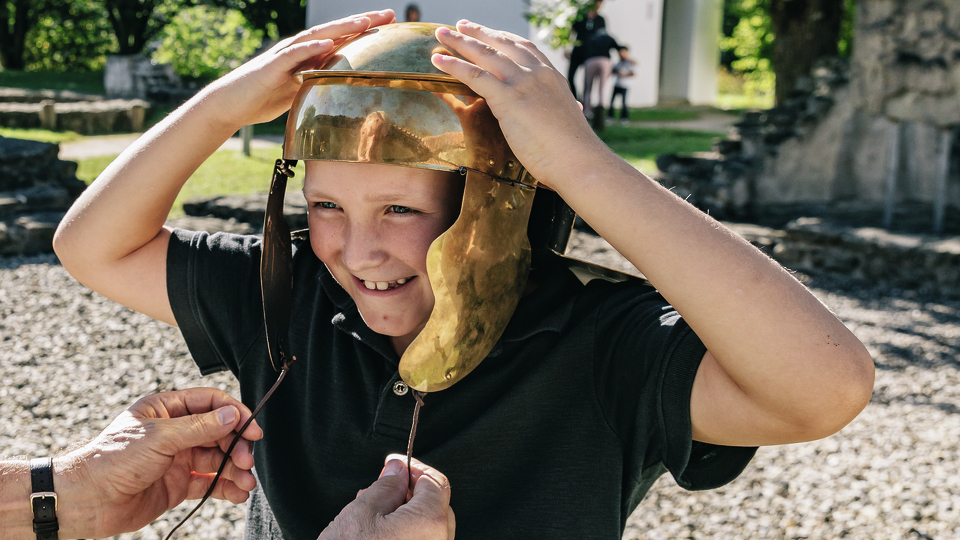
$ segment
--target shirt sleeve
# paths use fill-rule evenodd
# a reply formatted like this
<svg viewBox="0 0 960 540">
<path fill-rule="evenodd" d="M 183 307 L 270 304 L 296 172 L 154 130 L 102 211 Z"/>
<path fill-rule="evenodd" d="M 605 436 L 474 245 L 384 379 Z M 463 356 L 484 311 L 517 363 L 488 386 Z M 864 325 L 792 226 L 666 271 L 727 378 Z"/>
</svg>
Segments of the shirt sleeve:
<svg viewBox="0 0 960 540">
<path fill-rule="evenodd" d="M 221 233 L 213 234 L 175 229 L 171 237 L 167 255 L 167 279 L 168 297 L 176 320 L 196 364 L 203 375 L 228 369 L 236 374 L 246 354 L 257 341 L 263 339 L 263 314 L 259 279 L 260 237 Z"/>
<path fill-rule="evenodd" d="M 690 404 L 693 382 L 706 349 L 696 334 L 656 290 L 639 284 L 608 285 L 616 291 L 601 304 L 597 312 L 595 339 L 595 368 L 598 399 L 612 428 L 618 435 L 624 447 L 625 467 L 638 480 L 646 471 L 663 464 L 681 487 L 691 490 L 716 488 L 736 478 L 755 454 L 756 447 L 725 447 L 692 441 Z"/>
</svg>

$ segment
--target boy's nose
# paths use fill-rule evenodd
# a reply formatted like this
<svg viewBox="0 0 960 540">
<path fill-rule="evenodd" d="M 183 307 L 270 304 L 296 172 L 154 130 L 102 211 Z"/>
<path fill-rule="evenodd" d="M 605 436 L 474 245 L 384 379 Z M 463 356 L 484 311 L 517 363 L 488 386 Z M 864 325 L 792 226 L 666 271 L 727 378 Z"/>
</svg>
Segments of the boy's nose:
<svg viewBox="0 0 960 540">
<path fill-rule="evenodd" d="M 387 254 L 384 248 L 381 235 L 377 229 L 364 224 L 352 224 L 344 240 L 343 261 L 347 268 L 354 274 L 376 267 L 386 260 Z"/>
</svg>

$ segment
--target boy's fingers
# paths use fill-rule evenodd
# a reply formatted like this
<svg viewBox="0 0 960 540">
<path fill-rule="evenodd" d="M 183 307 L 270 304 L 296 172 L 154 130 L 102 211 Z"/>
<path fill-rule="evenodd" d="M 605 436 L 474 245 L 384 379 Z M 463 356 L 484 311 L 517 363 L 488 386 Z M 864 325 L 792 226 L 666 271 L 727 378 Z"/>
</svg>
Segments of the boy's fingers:
<svg viewBox="0 0 960 540">
<path fill-rule="evenodd" d="M 517 62 L 495 47 L 480 41 L 455 30 L 451 30 L 445 27 L 439 27 L 436 32 L 436 36 L 441 43 L 454 49 L 468 61 L 483 71 L 488 72 L 504 82 L 515 75 L 519 69 Z M 468 76 L 473 79 L 480 79 L 482 74 L 478 72 L 472 74 L 468 72 Z M 433 64 L 440 68 L 439 64 Z"/>
<path fill-rule="evenodd" d="M 520 65 L 529 66 L 535 61 L 539 63 L 550 64 L 549 60 L 529 40 L 508 32 L 495 30 L 467 20 L 460 20 L 456 26 L 458 31 L 465 35 L 477 40 L 500 51 Z"/>
<path fill-rule="evenodd" d="M 286 47 L 310 40 L 318 40 L 329 39 L 336 40 L 351 35 L 358 34 L 370 28 L 393 22 L 395 18 L 392 9 L 377 11 L 371 11 L 354 15 L 315 26 L 303 31 L 289 39 L 289 43 L 282 45 Z"/>
</svg>

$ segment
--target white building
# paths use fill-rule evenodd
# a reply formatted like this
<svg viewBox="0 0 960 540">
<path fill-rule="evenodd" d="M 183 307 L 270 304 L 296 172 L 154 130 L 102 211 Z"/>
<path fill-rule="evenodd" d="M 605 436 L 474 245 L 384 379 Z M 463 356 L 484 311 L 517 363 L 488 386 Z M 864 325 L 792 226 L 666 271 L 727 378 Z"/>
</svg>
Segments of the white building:
<svg viewBox="0 0 960 540">
<path fill-rule="evenodd" d="M 722 0 L 605 0 L 600 11 L 606 20 L 608 32 L 619 42 L 626 45 L 639 63 L 636 76 L 628 93 L 629 105 L 635 107 L 649 107 L 661 102 L 688 102 L 692 104 L 713 104 L 716 99 L 716 77 L 719 59 L 718 44 L 721 26 Z M 423 21 L 451 24 L 463 18 L 495 28 L 527 36 L 539 45 L 560 72 L 566 74 L 568 64 L 562 51 L 552 50 L 537 39 L 537 29 L 529 27 L 523 15 L 529 9 L 528 0 L 414 0 L 420 9 Z M 307 0 L 307 24 L 312 25 L 364 11 L 392 8 L 402 21 L 408 0 L 354 0 L 350 2 L 327 0 Z"/>
</svg>

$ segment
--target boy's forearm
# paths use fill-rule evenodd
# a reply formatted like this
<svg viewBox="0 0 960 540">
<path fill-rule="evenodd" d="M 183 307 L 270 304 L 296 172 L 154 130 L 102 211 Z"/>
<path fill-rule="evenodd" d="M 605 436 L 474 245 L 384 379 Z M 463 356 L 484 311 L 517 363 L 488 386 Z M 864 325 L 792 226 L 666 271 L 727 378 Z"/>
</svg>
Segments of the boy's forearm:
<svg viewBox="0 0 960 540">
<path fill-rule="evenodd" d="M 561 165 L 568 173 L 547 180 L 595 230 L 633 263 L 684 317 L 729 376 L 754 401 L 775 411 L 787 403 L 801 413 L 817 414 L 821 411 L 803 410 L 806 405 L 826 408 L 833 406 L 810 399 L 810 395 L 849 397 L 851 386 L 872 388 L 872 363 L 865 349 L 856 337 L 782 267 L 724 226 L 685 202 L 604 148 L 586 153 L 579 165 Z"/>
<path fill-rule="evenodd" d="M 147 132 L 123 152 L 76 201 L 62 221 L 54 241 L 56 251 L 65 265 L 83 273 L 83 265 L 108 263 L 122 258 L 143 246 L 158 234 L 182 186 L 190 176 L 238 127 L 228 125 L 221 120 L 212 99 L 216 88 L 207 88 Z"/>
</svg>

